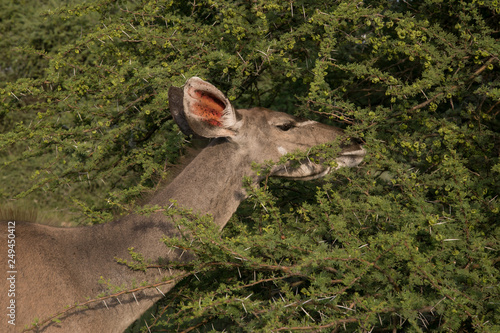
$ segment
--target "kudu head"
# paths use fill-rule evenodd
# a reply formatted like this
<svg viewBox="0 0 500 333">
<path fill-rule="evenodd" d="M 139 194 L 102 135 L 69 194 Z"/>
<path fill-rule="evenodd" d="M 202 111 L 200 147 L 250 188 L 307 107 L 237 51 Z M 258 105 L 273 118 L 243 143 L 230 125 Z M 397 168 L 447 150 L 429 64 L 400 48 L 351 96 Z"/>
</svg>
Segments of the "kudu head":
<svg viewBox="0 0 500 333">
<path fill-rule="evenodd" d="M 342 130 L 313 121 L 300 119 L 285 113 L 273 111 L 265 108 L 235 109 L 224 94 L 211 84 L 197 77 L 192 77 L 186 83 L 183 89 L 171 87 L 169 91 L 170 108 L 175 121 L 183 132 L 188 135 L 195 135 L 207 138 L 223 138 L 236 146 L 235 152 L 242 155 L 243 159 L 248 165 L 252 162 L 262 163 L 266 161 L 277 162 L 281 156 L 299 150 L 306 153 L 313 146 L 331 142 L 343 134 Z M 271 170 L 270 176 L 286 177 L 301 180 L 308 180 L 323 176 L 330 171 L 330 167 L 314 163 L 306 159 L 297 167 L 292 167 L 288 164 L 282 165 L 275 165 Z M 350 167 L 358 165 L 362 160 L 366 152 L 359 144 L 352 144 L 342 148 L 340 155 L 336 160 L 339 167 Z"/>
</svg>

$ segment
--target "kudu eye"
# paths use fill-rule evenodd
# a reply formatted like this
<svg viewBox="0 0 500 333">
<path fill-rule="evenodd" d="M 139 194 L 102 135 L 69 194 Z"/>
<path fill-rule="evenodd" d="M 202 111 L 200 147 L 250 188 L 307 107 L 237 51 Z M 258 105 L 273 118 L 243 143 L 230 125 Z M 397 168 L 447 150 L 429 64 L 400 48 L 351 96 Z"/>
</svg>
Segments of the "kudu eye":
<svg viewBox="0 0 500 333">
<path fill-rule="evenodd" d="M 276 127 L 283 131 L 287 131 L 294 127 L 295 127 L 294 123 L 290 122 L 291 123 L 280 124 L 282 125 L 277 125 Z"/>
</svg>

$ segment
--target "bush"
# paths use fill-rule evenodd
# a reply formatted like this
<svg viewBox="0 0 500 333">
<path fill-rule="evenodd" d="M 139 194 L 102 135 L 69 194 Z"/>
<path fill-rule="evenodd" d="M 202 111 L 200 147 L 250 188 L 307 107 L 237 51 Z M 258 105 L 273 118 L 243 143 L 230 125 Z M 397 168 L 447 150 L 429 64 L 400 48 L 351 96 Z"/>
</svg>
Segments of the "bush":
<svg viewBox="0 0 500 333">
<path fill-rule="evenodd" d="M 3 179 L 7 184 L 0 198 L 39 198 L 47 191 L 79 207 L 88 219 L 76 219 L 85 223 L 105 222 L 130 206 L 139 194 L 167 176 L 169 163 L 174 163 L 186 144 L 168 115 L 167 88 L 182 85 L 186 78 L 197 74 L 224 90 L 237 107 L 259 105 L 345 127 L 350 135 L 362 138 L 369 153 L 360 169 L 343 169 L 314 184 L 271 179 L 260 189 L 250 189 L 251 195 L 220 236 L 204 219 L 187 223 L 197 241 L 167 240 L 166 244 L 186 247 L 198 254 L 198 260 L 182 268 L 193 272 L 176 287 L 146 321 L 168 331 L 209 330 L 244 331 L 443 331 L 494 332 L 499 330 L 498 256 L 499 244 L 499 124 L 500 98 L 498 25 L 500 12 L 499 1 L 338 1 L 329 5 L 321 1 L 138 1 L 120 2 L 100 0 L 58 9 L 49 18 L 74 22 L 99 17 L 100 22 L 72 40 L 43 52 L 27 42 L 21 49 L 30 56 L 39 56 L 47 63 L 40 75 L 0 83 L 1 117 L 5 122 L 0 139 L 3 172 L 20 172 L 26 179 Z"/>
</svg>

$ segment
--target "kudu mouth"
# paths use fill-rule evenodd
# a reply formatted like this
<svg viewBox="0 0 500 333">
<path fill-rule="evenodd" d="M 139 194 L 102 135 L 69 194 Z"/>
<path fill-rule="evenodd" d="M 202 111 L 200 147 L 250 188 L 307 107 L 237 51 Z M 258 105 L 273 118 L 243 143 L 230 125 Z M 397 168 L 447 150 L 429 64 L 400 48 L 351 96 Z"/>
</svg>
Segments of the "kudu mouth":
<svg viewBox="0 0 500 333">
<path fill-rule="evenodd" d="M 290 162 L 285 163 L 287 164 L 276 166 L 279 168 L 272 172 L 272 176 L 278 177 L 282 177 L 294 180 L 305 180 L 303 181 L 311 180 L 323 177 L 331 171 L 331 167 L 329 167 L 307 161 L 303 163 L 298 167 L 294 167 L 290 166 Z"/>
<path fill-rule="evenodd" d="M 331 167 L 313 162 L 308 159 L 301 162 L 300 166 L 292 166 L 290 162 L 280 165 L 275 166 L 276 169 L 272 171 L 272 175 L 276 177 L 284 177 L 295 180 L 303 180 L 305 181 L 312 180 L 323 177 L 332 171 L 345 167 L 354 167 L 360 164 L 366 154 L 366 150 L 360 145 L 356 144 L 351 146 L 346 147 L 335 160 L 337 163 L 337 167 Z"/>
</svg>

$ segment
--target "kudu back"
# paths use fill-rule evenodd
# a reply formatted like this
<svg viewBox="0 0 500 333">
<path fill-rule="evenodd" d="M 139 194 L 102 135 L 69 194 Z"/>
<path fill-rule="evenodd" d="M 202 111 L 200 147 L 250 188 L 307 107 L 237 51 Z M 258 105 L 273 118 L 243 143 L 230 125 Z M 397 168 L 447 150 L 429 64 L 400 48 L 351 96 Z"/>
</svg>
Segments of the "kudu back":
<svg viewBox="0 0 500 333">
<path fill-rule="evenodd" d="M 161 241 L 163 235 L 176 236 L 178 230 L 162 212 L 147 216 L 131 214 L 104 225 L 72 228 L 59 228 L 13 220 L 1 223 L 0 261 L 3 274 L 0 293 L 2 314 L 0 332 L 16 332 L 30 327 L 39 332 L 122 332 L 175 285 L 175 281 L 169 281 L 170 272 L 166 270 L 133 271 L 124 265 L 117 263 L 116 258 L 130 259 L 128 249 L 132 247 L 147 258 L 179 259 L 179 252 L 169 250 Z M 147 204 L 169 206 L 174 199 L 180 207 L 191 208 L 196 212 L 212 215 L 214 222 L 221 230 L 241 202 L 247 195 L 242 185 L 244 176 L 249 176 L 256 183 L 263 179 L 252 171 L 251 162 L 278 161 L 282 155 L 299 150 L 305 152 L 315 145 L 331 142 L 344 133 L 341 130 L 312 121 L 304 121 L 287 114 L 260 108 L 235 110 L 222 91 L 194 76 L 181 88 L 172 87 L 169 91 L 170 110 L 180 128 L 185 133 L 213 139 L 209 145 L 167 186 L 154 194 Z M 331 168 L 311 163 L 307 158 L 299 167 L 280 165 L 272 168 L 270 175 L 305 180 L 317 178 L 329 172 Z M 337 160 L 339 166 L 353 167 L 359 164 L 366 153 L 360 145 L 353 144 L 343 148 Z M 137 288 L 133 291 L 95 301 L 88 302 L 109 290 L 99 282 L 101 277 L 112 284 L 132 289 L 145 280 L 157 286 L 153 288 Z M 52 316 L 59 313 L 57 320 L 50 320 Z M 184 255 L 181 260 L 189 260 L 190 255 Z M 78 303 L 86 306 L 73 307 Z"/>
</svg>

